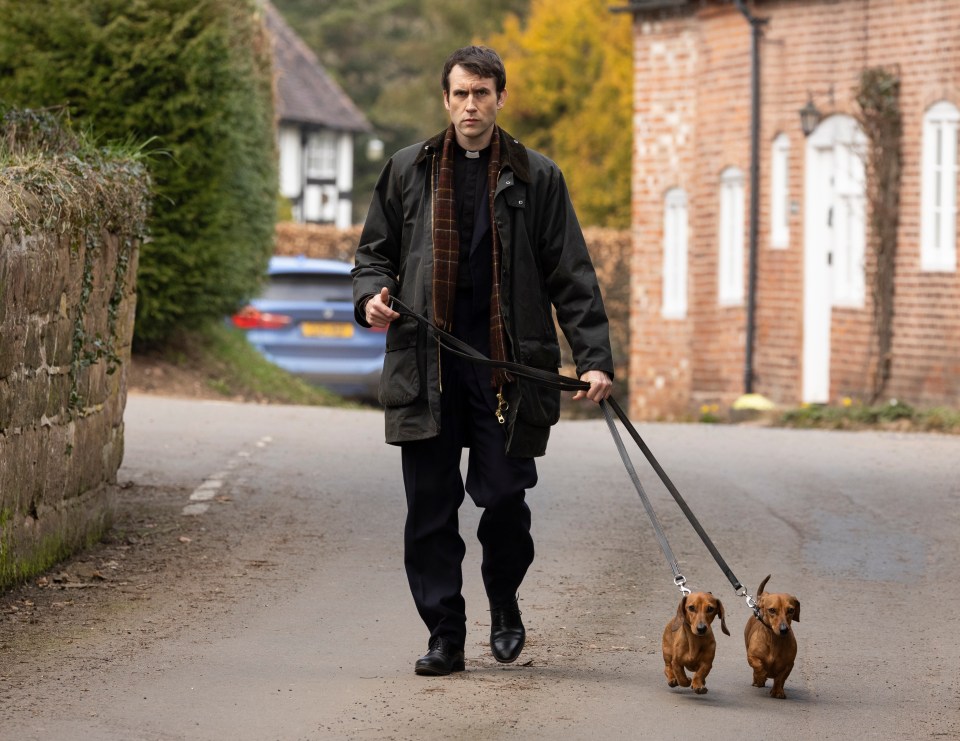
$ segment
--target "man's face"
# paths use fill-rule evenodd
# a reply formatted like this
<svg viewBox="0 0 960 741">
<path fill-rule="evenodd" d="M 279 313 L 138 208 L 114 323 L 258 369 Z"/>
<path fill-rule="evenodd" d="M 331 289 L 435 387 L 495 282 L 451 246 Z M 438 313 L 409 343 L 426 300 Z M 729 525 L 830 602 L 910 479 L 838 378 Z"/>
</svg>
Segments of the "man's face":
<svg viewBox="0 0 960 741">
<path fill-rule="evenodd" d="M 448 77 L 449 90 L 444 92 L 444 105 L 455 128 L 458 142 L 464 149 L 475 150 L 484 148 L 490 141 L 498 110 L 502 107 L 506 96 L 506 90 L 497 95 L 495 79 L 478 77 L 456 64 L 451 70 Z"/>
</svg>

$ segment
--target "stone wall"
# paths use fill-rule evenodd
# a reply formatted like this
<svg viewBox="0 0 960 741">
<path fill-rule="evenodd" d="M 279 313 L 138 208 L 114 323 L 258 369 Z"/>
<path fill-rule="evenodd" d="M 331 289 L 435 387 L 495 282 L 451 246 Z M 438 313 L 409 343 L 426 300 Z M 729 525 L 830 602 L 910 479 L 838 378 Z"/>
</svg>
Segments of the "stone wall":
<svg viewBox="0 0 960 741">
<path fill-rule="evenodd" d="M 69 553 L 98 539 L 110 524 L 114 484 L 123 453 L 123 414 L 126 398 L 126 372 L 133 330 L 137 260 L 136 243 L 102 231 L 93 241 L 61 233 L 59 222 L 27 235 L 16 224 L 11 205 L 0 201 L 0 588 L 42 571 Z"/>
</svg>

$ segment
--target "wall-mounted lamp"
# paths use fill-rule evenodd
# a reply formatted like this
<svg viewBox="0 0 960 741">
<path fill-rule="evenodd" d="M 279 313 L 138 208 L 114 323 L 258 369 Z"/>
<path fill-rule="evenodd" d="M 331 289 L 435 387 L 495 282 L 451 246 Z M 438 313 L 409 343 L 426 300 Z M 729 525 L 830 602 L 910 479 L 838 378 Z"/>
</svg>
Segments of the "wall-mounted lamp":
<svg viewBox="0 0 960 741">
<path fill-rule="evenodd" d="M 366 148 L 366 156 L 368 161 L 375 162 L 381 160 L 384 154 L 384 142 L 377 137 L 372 137 L 367 141 Z"/>
<path fill-rule="evenodd" d="M 819 109 L 814 104 L 811 95 L 807 102 L 799 111 L 801 126 L 804 136 L 807 137 L 816 129 L 822 119 L 822 115 Z"/>
</svg>

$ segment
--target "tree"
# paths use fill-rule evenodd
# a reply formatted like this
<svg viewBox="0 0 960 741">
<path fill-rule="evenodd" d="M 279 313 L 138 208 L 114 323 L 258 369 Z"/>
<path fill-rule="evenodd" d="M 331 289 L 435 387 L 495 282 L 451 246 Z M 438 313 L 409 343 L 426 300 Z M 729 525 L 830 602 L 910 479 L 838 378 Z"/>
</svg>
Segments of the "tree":
<svg viewBox="0 0 960 741">
<path fill-rule="evenodd" d="M 154 156 L 148 158 L 156 194 L 148 240 L 141 246 L 135 340 L 140 344 L 163 342 L 179 326 L 195 326 L 226 314 L 256 290 L 271 251 L 276 205 L 276 160 L 273 124 L 271 54 L 255 0 L 47 0 L 42 12 L 21 0 L 0 0 L 0 97 L 22 107 L 66 106 L 71 119 L 103 139 L 134 140 Z"/>
<path fill-rule="evenodd" d="M 499 51 L 507 69 L 508 99 L 500 118 L 505 128 L 524 142 L 554 158 L 564 172 L 580 219 L 590 225 L 626 228 L 630 221 L 630 189 L 632 138 L 632 42 L 629 14 L 611 14 L 604 0 L 533 0 L 525 25 L 518 16 L 509 16 L 502 31 L 489 37 L 488 44 Z"/>
</svg>

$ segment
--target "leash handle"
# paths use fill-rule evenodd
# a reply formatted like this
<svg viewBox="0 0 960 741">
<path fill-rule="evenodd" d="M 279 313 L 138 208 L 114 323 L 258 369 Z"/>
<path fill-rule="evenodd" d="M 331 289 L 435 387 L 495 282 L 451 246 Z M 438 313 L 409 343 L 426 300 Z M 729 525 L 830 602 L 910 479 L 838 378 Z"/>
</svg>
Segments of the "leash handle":
<svg viewBox="0 0 960 741">
<path fill-rule="evenodd" d="M 415 312 L 394 296 L 391 301 L 391 307 L 403 316 L 413 318 L 425 326 L 434 336 L 440 345 L 455 355 L 483 365 L 503 369 L 518 376 L 524 377 L 551 388 L 563 391 L 572 391 L 589 390 L 590 383 L 548 371 L 508 361 L 498 361 L 488 358 L 470 345 L 437 326 L 427 318 Z"/>
</svg>

